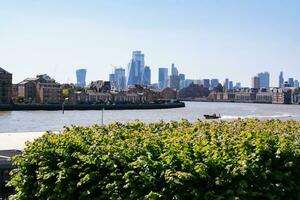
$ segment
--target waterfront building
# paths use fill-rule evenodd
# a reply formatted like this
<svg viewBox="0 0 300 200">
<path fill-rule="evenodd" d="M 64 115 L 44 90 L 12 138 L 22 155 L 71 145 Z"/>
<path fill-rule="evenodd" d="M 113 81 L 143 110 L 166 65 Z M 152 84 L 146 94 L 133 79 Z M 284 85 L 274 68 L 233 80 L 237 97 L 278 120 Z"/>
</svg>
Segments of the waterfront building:
<svg viewBox="0 0 300 200">
<path fill-rule="evenodd" d="M 54 104 L 61 103 L 62 101 L 62 92 L 61 85 L 58 83 L 53 79 L 46 79 L 42 76 L 44 75 L 38 75 L 37 77 L 40 81 L 37 82 L 36 87 L 37 101 L 38 103 L 47 104 Z"/>
<path fill-rule="evenodd" d="M 235 99 L 236 94 L 232 91 L 225 91 L 223 94 L 223 100 L 231 102 L 233 102 Z"/>
<path fill-rule="evenodd" d="M 85 69 L 77 69 L 76 72 L 77 81 L 77 85 L 83 88 L 86 86 L 86 74 L 87 70 Z"/>
<path fill-rule="evenodd" d="M 151 70 L 149 66 L 145 66 L 143 76 L 143 85 L 150 86 L 151 84 Z"/>
<path fill-rule="evenodd" d="M 10 103 L 12 96 L 12 74 L 8 72 L 2 68 L 0 68 L 0 104 L 5 104 Z"/>
<path fill-rule="evenodd" d="M 167 87 L 168 73 L 168 68 L 159 68 L 159 79 L 158 77 L 159 83 L 159 88 L 162 89 L 166 88 Z"/>
<path fill-rule="evenodd" d="M 112 97 L 110 93 L 97 92 L 90 90 L 88 90 L 87 93 L 87 102 L 85 103 L 107 103 L 111 101 Z"/>
<path fill-rule="evenodd" d="M 258 73 L 257 76 L 259 79 L 259 86 L 262 88 L 269 88 L 270 86 L 270 74 L 267 72 L 260 72 L 262 73 Z"/>
<path fill-rule="evenodd" d="M 133 85 L 137 84 L 141 85 L 143 82 L 142 83 L 143 78 L 143 74 L 145 65 L 144 56 L 141 51 L 133 51 L 132 56 L 132 58 L 129 64 L 128 65 L 128 74 L 127 79 L 128 77 L 127 84 L 128 85 Z"/>
<path fill-rule="evenodd" d="M 283 87 L 284 81 L 283 73 L 281 70 L 279 77 L 279 83 L 278 87 Z"/>
<path fill-rule="evenodd" d="M 218 86 L 219 82 L 219 80 L 217 79 L 211 79 L 210 84 L 210 89 L 213 89 Z"/>
<path fill-rule="evenodd" d="M 238 102 L 246 102 L 251 103 L 255 101 L 256 99 L 256 93 L 259 91 L 256 89 L 242 88 L 240 91 L 235 93 L 235 101 Z"/>
<path fill-rule="evenodd" d="M 253 78 L 252 76 L 252 82 L 251 87 L 254 88 L 260 88 L 260 80 L 258 76 L 254 76 Z"/>
<path fill-rule="evenodd" d="M 18 84 L 12 84 L 12 99 L 16 99 L 18 96 Z"/>
<path fill-rule="evenodd" d="M 299 88 L 299 81 L 298 80 L 294 80 L 294 87 Z"/>
<path fill-rule="evenodd" d="M 160 98 L 166 100 L 176 100 L 178 96 L 178 95 L 177 91 L 171 88 L 167 88 L 163 89 L 160 93 Z"/>
<path fill-rule="evenodd" d="M 272 103 L 272 98 L 273 94 L 271 90 L 270 92 L 270 90 L 265 88 L 261 88 L 256 94 L 256 102 L 261 103 Z"/>
<path fill-rule="evenodd" d="M 273 88 L 272 93 L 273 93 L 272 96 L 272 103 L 275 104 L 290 104 L 291 102 L 291 89 L 285 88 Z"/>
<path fill-rule="evenodd" d="M 292 102 L 290 103 L 296 104 L 300 104 L 300 88 L 298 87 L 293 90 L 292 91 L 292 101 L 291 99 Z"/>
<path fill-rule="evenodd" d="M 104 81 L 102 80 L 98 80 L 96 81 L 92 81 L 90 85 L 89 89 L 95 92 L 101 92 L 104 85 Z"/>
<path fill-rule="evenodd" d="M 39 80 L 39 78 L 27 78 L 18 84 L 18 97 L 20 97 L 24 98 L 25 101 L 30 102 L 36 102 L 36 85 Z"/>
<path fill-rule="evenodd" d="M 229 80 L 230 79 L 226 78 L 223 84 L 223 86 L 224 90 L 228 90 L 229 88 Z"/>
<path fill-rule="evenodd" d="M 294 79 L 292 78 L 288 78 L 288 82 L 290 86 L 290 87 L 294 87 Z"/>
</svg>

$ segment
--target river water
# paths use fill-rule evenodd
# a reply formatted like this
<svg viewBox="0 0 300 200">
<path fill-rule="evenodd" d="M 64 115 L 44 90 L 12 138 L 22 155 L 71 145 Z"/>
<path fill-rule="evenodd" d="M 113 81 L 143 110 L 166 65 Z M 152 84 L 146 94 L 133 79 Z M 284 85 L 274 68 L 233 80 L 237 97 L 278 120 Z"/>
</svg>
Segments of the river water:
<svg viewBox="0 0 300 200">
<path fill-rule="evenodd" d="M 197 119 L 203 119 L 203 114 L 212 114 L 214 113 L 222 115 L 222 120 L 231 120 L 237 118 L 250 118 L 269 119 L 273 118 L 285 120 L 291 119 L 300 121 L 300 105 L 285 105 L 263 104 L 230 103 L 203 102 L 186 102 L 186 107 L 184 108 L 152 110 L 108 110 L 103 112 L 103 120 L 105 124 L 118 121 L 121 122 L 129 122 L 137 119 L 146 122 L 156 122 L 160 120 L 168 121 L 173 120 L 178 120 L 185 118 L 190 121 L 194 121 Z M 102 118 L 102 111 L 65 111 L 64 116 L 61 111 L 0 111 L 0 133 L 9 132 L 31 132 L 51 130 L 61 130 L 64 126 L 75 125 L 80 125 L 87 126 L 95 124 L 101 124 Z"/>
</svg>

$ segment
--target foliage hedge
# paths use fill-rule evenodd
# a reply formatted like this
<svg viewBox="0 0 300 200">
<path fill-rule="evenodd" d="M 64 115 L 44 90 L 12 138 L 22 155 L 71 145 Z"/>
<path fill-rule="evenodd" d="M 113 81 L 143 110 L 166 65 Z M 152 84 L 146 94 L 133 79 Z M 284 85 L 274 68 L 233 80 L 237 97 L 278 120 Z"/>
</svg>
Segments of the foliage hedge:
<svg viewBox="0 0 300 200">
<path fill-rule="evenodd" d="M 187 120 L 147 124 L 137 121 L 126 124 L 116 123 L 105 126 L 79 127 L 69 127 L 59 134 L 48 132 L 40 138 L 28 144 L 22 155 L 15 157 L 14 162 L 15 169 L 11 172 L 12 178 L 10 185 L 15 187 L 16 191 L 14 198 L 19 199 L 285 199 L 299 199 L 300 195 L 300 123 L 293 121 L 282 121 L 276 120 L 262 121 L 250 119 L 243 120 L 212 122 L 197 121 L 193 123 L 188 122 Z"/>
</svg>

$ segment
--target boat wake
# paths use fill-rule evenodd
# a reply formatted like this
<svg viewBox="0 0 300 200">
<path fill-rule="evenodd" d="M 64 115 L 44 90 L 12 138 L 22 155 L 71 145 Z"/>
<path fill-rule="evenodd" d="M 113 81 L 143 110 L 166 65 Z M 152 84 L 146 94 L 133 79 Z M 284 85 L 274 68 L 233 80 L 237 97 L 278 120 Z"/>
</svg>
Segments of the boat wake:
<svg viewBox="0 0 300 200">
<path fill-rule="evenodd" d="M 289 114 L 282 114 L 280 115 L 253 115 L 237 116 L 225 115 L 220 118 L 226 120 L 235 119 L 239 119 L 237 118 L 245 119 L 249 118 L 266 119 L 281 119 L 279 118 L 287 119 L 295 117 L 297 117 Z"/>
</svg>

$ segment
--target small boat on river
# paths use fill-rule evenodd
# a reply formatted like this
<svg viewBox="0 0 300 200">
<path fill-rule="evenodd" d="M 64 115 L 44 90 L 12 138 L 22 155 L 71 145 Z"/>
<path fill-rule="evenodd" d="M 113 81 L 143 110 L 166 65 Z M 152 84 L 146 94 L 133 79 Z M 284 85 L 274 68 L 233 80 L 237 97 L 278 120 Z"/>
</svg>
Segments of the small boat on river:
<svg viewBox="0 0 300 200">
<path fill-rule="evenodd" d="M 220 114 L 218 115 L 214 114 L 210 115 L 205 114 L 207 115 L 204 115 L 205 119 L 217 119 L 221 118 Z"/>
</svg>

